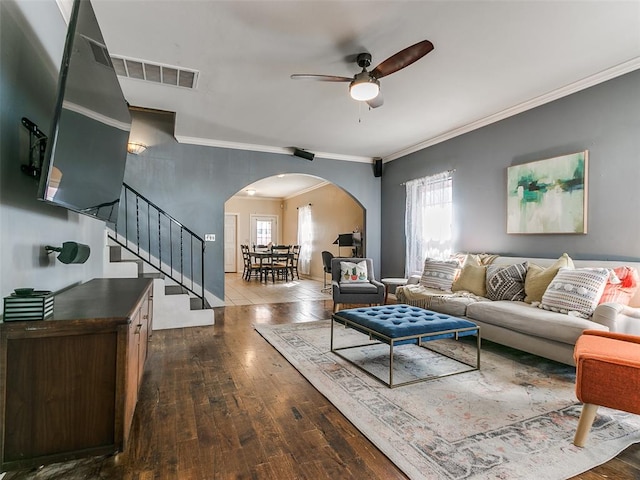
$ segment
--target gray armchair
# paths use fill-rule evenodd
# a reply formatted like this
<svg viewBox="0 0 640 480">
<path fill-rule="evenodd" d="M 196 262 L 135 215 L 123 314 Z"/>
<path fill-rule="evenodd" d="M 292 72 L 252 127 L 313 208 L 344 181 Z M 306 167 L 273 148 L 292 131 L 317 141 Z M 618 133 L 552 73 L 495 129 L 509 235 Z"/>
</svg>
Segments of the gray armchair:
<svg viewBox="0 0 640 480">
<path fill-rule="evenodd" d="M 379 305 L 384 303 L 385 292 L 385 288 L 383 284 L 375 279 L 375 275 L 373 267 L 373 262 L 371 258 L 346 258 L 336 257 L 331 260 L 332 289 L 334 305 L 334 312 L 336 312 L 342 304 L 358 304 Z M 367 270 L 367 281 L 360 281 L 348 283 L 341 279 L 341 266 L 340 262 L 349 262 L 357 264 L 364 261 L 366 262 Z"/>
</svg>

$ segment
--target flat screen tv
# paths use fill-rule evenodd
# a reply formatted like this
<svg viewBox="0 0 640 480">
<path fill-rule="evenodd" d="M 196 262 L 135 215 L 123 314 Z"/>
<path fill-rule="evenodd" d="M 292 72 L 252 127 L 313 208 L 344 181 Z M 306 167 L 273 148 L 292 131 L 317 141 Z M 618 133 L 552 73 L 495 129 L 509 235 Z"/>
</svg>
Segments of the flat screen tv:
<svg viewBox="0 0 640 480">
<path fill-rule="evenodd" d="M 54 117 L 42 168 L 37 198 L 111 223 L 116 221 L 124 176 L 131 117 L 91 4 L 88 0 L 75 0 L 69 22 L 58 83 L 58 94 Z"/>
</svg>

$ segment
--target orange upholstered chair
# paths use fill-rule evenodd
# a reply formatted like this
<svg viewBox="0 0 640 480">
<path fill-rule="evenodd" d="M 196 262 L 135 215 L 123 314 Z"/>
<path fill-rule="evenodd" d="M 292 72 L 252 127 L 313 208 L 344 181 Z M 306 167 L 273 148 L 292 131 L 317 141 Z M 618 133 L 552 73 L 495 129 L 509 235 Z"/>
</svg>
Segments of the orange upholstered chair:
<svg viewBox="0 0 640 480">
<path fill-rule="evenodd" d="M 579 400 L 584 403 L 573 444 L 580 447 L 584 446 L 597 412 L 598 405 L 640 415 L 640 336 L 592 330 L 585 330 L 576 343 L 574 353 L 576 368 L 576 394 Z"/>
</svg>

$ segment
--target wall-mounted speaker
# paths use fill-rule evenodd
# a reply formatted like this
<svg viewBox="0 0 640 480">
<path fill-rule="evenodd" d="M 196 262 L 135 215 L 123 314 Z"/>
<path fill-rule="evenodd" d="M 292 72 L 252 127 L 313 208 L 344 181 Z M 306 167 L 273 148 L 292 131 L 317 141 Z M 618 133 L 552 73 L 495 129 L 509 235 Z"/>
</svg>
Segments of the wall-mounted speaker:
<svg viewBox="0 0 640 480">
<path fill-rule="evenodd" d="M 313 153 L 303 150 L 296 148 L 294 148 L 293 155 L 311 161 L 313 160 L 315 156 Z"/>
<path fill-rule="evenodd" d="M 376 158 L 373 165 L 374 167 L 374 176 L 377 177 L 381 177 L 382 175 L 382 169 L 383 165 L 382 160 L 381 158 Z"/>
</svg>

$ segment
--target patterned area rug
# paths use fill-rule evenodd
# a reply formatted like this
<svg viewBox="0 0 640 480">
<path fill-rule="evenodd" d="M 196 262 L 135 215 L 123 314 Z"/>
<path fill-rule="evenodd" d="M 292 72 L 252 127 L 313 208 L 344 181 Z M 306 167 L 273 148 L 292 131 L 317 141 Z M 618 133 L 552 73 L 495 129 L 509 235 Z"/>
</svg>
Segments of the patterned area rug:
<svg viewBox="0 0 640 480">
<path fill-rule="evenodd" d="M 571 367 L 488 342 L 483 342 L 481 369 L 406 386 L 390 389 L 330 352 L 330 320 L 273 326 L 257 325 L 256 330 L 276 349 L 411 479 L 534 480 L 566 479 L 608 461 L 630 445 L 640 441 L 640 417 L 600 407 L 585 448 L 575 447 L 572 442 L 581 409 L 574 392 L 575 370 Z M 407 345 L 396 348 L 394 372 L 406 379 L 448 368 L 450 360 L 428 349 Z M 381 375 L 388 375 L 388 345 L 349 349 L 352 361 L 360 362 Z M 459 357 L 475 357 L 475 336 L 460 341 L 444 340 L 429 342 L 428 348 Z M 362 344 L 368 337 L 340 326 L 336 332 L 337 346 Z"/>
</svg>

